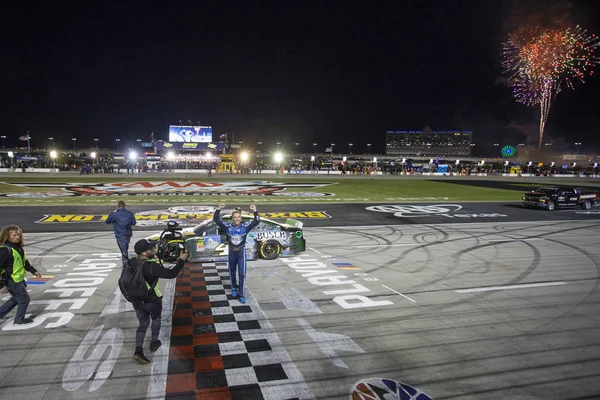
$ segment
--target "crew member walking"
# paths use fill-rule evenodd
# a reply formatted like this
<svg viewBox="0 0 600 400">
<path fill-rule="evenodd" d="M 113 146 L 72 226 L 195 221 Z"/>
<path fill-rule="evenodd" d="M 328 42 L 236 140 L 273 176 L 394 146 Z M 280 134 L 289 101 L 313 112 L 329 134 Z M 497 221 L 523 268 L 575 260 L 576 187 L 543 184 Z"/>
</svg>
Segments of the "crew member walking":
<svg viewBox="0 0 600 400">
<path fill-rule="evenodd" d="M 113 224 L 113 229 L 116 240 L 122 254 L 122 259 L 124 264 L 126 263 L 126 259 L 128 255 L 128 250 L 132 234 L 132 226 L 136 225 L 136 220 L 134 214 L 125 208 L 125 201 L 118 201 L 118 209 L 112 212 L 108 217 L 105 224 Z"/>
<path fill-rule="evenodd" d="M 15 225 L 7 225 L 0 232 L 0 271 L 2 271 L 2 280 L 12 297 L 3 304 L 0 308 L 0 319 L 5 316 L 17 305 L 17 312 L 14 320 L 14 324 L 28 324 L 33 322 L 33 319 L 25 317 L 30 298 L 26 288 L 26 283 L 24 279 L 27 270 L 39 278 L 43 276 L 28 262 L 24 249 L 24 238 L 21 229 Z"/>
</svg>

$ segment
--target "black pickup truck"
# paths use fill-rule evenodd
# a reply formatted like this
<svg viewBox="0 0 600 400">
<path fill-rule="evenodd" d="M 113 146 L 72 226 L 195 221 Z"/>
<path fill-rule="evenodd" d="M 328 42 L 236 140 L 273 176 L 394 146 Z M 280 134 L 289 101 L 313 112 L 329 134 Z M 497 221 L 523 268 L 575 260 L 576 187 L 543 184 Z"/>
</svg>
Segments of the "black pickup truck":
<svg viewBox="0 0 600 400">
<path fill-rule="evenodd" d="M 522 201 L 522 205 L 526 207 L 541 208 L 551 211 L 557 208 L 578 207 L 587 210 L 593 206 L 598 205 L 599 192 L 584 191 L 570 187 L 548 187 L 546 188 L 539 188 L 530 192 L 523 193 Z"/>
</svg>

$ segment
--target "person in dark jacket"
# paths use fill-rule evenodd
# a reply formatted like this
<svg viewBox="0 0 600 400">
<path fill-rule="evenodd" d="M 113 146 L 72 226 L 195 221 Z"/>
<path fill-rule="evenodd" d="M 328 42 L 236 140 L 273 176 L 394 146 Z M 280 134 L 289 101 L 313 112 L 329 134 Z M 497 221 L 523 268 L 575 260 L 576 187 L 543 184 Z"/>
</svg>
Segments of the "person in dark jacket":
<svg viewBox="0 0 600 400">
<path fill-rule="evenodd" d="M 246 251 L 245 246 L 248 233 L 260 223 L 260 218 L 255 205 L 250 205 L 250 209 L 254 215 L 253 221 L 242 223 L 241 209 L 237 208 L 232 212 L 232 222 L 225 223 L 220 216 L 220 211 L 226 206 L 223 204 L 219 204 L 218 208 L 215 212 L 213 218 L 214 222 L 219 226 L 226 235 L 228 246 L 228 252 L 229 272 L 231 281 L 232 293 L 233 298 L 238 297 L 239 303 L 246 303 L 243 290 L 246 273 Z M 239 283 L 236 279 L 236 270 L 239 278 Z"/>
<path fill-rule="evenodd" d="M 7 225 L 0 232 L 0 271 L 2 271 L 2 280 L 12 297 L 0 307 L 0 319 L 5 316 L 17 305 L 17 312 L 14 320 L 14 324 L 28 324 L 34 321 L 30 318 L 25 318 L 26 312 L 30 301 L 30 297 L 27 291 L 24 278 L 27 271 L 39 278 L 43 276 L 28 262 L 24 249 L 24 238 L 21 229 L 15 225 Z"/>
<path fill-rule="evenodd" d="M 106 221 L 107 224 L 113 224 L 113 229 L 117 243 L 123 256 L 123 263 L 125 263 L 128 253 L 129 246 L 132 235 L 132 226 L 136 225 L 136 219 L 132 212 L 126 209 L 124 201 L 118 201 L 118 209 L 112 212 L 108 217 Z"/>
<path fill-rule="evenodd" d="M 161 278 L 171 279 L 176 278 L 183 267 L 188 258 L 188 253 L 184 250 L 179 256 L 175 266 L 171 269 L 165 268 L 154 259 L 157 246 L 145 239 L 135 242 L 134 249 L 137 256 L 130 260 L 130 265 L 139 268 L 143 268 L 144 276 L 149 289 L 154 285 L 154 290 L 145 302 L 141 304 L 133 304 L 139 324 L 136 333 L 136 342 L 133 360 L 139 364 L 147 364 L 151 361 L 146 358 L 143 352 L 143 341 L 152 318 L 150 351 L 155 352 L 162 345 L 158 338 L 161 326 L 162 300 L 162 295 L 158 287 L 158 279 Z"/>
</svg>

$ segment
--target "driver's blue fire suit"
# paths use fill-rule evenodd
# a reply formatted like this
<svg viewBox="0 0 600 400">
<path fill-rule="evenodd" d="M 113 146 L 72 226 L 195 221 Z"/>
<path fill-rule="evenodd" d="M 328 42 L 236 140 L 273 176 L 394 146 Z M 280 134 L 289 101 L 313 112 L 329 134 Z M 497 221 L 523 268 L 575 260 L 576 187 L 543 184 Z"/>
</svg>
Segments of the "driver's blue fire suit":
<svg viewBox="0 0 600 400">
<path fill-rule="evenodd" d="M 227 239 L 229 249 L 228 253 L 229 269 L 230 278 L 231 278 L 232 289 L 236 289 L 239 297 L 243 297 L 243 289 L 246 273 L 246 254 L 245 247 L 247 235 L 250 231 L 260 223 L 260 218 L 258 212 L 254 212 L 254 219 L 250 222 L 241 223 L 237 227 L 230 222 L 224 222 L 220 217 L 220 209 L 217 209 L 214 214 L 213 219 L 221 229 L 225 232 Z M 236 268 L 239 279 L 239 287 L 236 279 Z"/>
</svg>

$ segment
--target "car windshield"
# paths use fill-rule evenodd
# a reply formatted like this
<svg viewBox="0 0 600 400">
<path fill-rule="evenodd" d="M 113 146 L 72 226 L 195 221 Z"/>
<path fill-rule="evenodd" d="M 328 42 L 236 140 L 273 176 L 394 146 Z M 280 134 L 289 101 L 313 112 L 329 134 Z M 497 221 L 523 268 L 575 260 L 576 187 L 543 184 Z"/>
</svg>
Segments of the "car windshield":
<svg viewBox="0 0 600 400">
<path fill-rule="evenodd" d="M 212 229 L 215 224 L 213 220 L 210 219 L 205 221 L 194 227 L 193 231 L 195 235 L 201 235 L 208 230 Z M 231 214 L 222 214 L 221 219 L 225 222 L 232 222 L 232 218 Z M 243 215 L 242 216 L 242 223 L 249 222 L 253 220 L 253 216 Z"/>
<path fill-rule="evenodd" d="M 196 235 L 200 235 L 206 230 L 209 225 L 213 223 L 212 219 L 211 219 L 203 222 L 195 227 L 194 228 L 194 232 Z"/>
<path fill-rule="evenodd" d="M 556 192 L 557 189 L 553 188 L 539 188 L 535 190 L 532 192 L 543 194 L 550 194 Z"/>
</svg>

